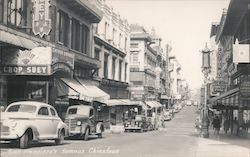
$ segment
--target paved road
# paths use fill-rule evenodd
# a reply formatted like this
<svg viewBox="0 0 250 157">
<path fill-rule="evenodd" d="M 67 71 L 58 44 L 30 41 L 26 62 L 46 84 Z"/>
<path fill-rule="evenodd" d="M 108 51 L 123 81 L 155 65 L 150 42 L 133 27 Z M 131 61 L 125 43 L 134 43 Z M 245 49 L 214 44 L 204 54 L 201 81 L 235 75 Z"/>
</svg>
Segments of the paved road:
<svg viewBox="0 0 250 157">
<path fill-rule="evenodd" d="M 164 129 L 143 133 L 133 133 L 115 134 L 107 133 L 103 139 L 98 139 L 94 138 L 88 141 L 76 140 L 65 140 L 66 144 L 60 146 L 56 146 L 50 142 L 45 142 L 41 144 L 35 144 L 31 149 L 22 150 L 15 148 L 10 148 L 10 145 L 6 144 L 2 145 L 1 156 L 23 156 L 27 157 L 30 156 L 34 157 L 43 156 L 59 157 L 68 156 L 73 156 L 110 157 L 129 157 L 127 156 L 136 157 L 184 157 L 192 157 L 196 156 L 196 152 L 198 144 L 199 138 L 195 135 L 194 130 L 195 111 L 195 107 L 186 106 L 177 114 L 173 120 L 166 123 L 167 127 Z"/>
</svg>

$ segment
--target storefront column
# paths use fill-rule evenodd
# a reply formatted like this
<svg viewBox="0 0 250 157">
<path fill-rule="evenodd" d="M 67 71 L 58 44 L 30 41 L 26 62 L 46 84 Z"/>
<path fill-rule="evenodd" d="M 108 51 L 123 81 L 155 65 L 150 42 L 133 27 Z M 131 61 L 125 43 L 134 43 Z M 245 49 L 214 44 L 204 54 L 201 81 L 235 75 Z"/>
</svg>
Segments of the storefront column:
<svg viewBox="0 0 250 157">
<path fill-rule="evenodd" d="M 46 103 L 49 103 L 49 82 L 46 82 Z"/>
</svg>

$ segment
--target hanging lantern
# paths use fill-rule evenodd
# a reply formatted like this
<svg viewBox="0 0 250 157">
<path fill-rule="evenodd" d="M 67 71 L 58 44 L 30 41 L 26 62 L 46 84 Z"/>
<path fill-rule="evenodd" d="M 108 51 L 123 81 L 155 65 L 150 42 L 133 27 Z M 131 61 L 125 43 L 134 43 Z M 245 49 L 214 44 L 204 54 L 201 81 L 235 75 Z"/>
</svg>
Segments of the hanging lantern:
<svg viewBox="0 0 250 157">
<path fill-rule="evenodd" d="M 208 49 L 207 44 L 206 42 L 205 48 L 201 51 L 202 55 L 202 68 L 205 69 L 210 68 L 210 54 L 212 51 Z"/>
</svg>

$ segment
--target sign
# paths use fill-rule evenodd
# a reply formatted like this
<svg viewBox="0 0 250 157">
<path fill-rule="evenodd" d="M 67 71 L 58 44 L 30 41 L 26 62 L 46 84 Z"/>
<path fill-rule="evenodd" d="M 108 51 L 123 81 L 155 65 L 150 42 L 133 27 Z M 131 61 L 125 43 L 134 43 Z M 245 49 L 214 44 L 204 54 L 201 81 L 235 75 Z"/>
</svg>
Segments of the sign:
<svg viewBox="0 0 250 157">
<path fill-rule="evenodd" d="M 42 38 L 45 34 L 48 35 L 51 29 L 51 19 L 49 17 L 49 6 L 50 8 L 49 0 L 33 0 L 33 8 L 34 10 L 33 14 L 32 29 L 34 34 L 36 35 L 40 34 L 38 35 Z"/>
<path fill-rule="evenodd" d="M 233 63 L 250 63 L 250 53 L 249 44 L 234 44 L 233 47 Z"/>
<path fill-rule="evenodd" d="M 50 47 L 37 47 L 31 50 L 21 50 L 13 48 L 4 48 L 2 53 L 6 54 L 5 55 L 0 61 L 1 66 L 0 67 L 0 71 L 2 74 L 11 75 L 15 74 L 16 75 L 50 75 L 51 73 L 51 67 L 50 69 L 51 61 L 51 57 L 52 53 Z"/>
<path fill-rule="evenodd" d="M 45 66 L 39 65 L 37 66 L 4 66 L 0 67 L 2 68 L 1 72 L 4 74 L 8 74 L 25 75 L 48 75 L 50 73 L 49 68 L 50 70 L 49 66 L 43 65 Z"/>
<path fill-rule="evenodd" d="M 210 86 L 210 96 L 219 96 L 221 92 L 222 93 L 225 92 L 227 83 L 224 81 L 222 81 L 216 80 L 212 82 Z"/>
<path fill-rule="evenodd" d="M 240 92 L 241 98 L 249 98 L 250 96 L 250 76 L 246 75 L 242 75 L 244 76 L 241 76 L 240 81 Z"/>
</svg>

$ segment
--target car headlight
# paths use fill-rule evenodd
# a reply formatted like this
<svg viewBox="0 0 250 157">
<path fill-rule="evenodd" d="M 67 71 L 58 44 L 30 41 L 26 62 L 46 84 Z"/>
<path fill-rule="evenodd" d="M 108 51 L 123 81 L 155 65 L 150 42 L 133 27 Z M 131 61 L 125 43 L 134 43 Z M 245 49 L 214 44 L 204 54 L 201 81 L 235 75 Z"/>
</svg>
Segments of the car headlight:
<svg viewBox="0 0 250 157">
<path fill-rule="evenodd" d="M 81 121 L 77 121 L 77 125 L 80 126 L 82 124 Z"/>
</svg>

